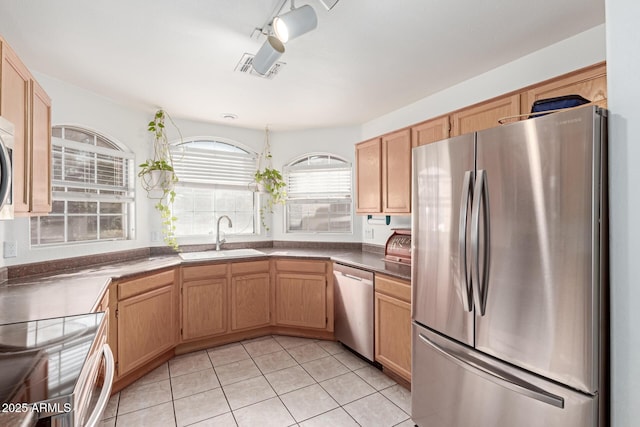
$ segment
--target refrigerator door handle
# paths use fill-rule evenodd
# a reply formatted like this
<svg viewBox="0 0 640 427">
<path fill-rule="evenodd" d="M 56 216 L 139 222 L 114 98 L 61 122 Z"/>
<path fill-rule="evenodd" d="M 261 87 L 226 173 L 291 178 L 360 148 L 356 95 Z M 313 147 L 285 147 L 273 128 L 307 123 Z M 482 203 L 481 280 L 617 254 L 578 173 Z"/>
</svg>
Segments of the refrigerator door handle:
<svg viewBox="0 0 640 427">
<path fill-rule="evenodd" d="M 489 205 L 486 170 L 479 170 L 477 174 L 474 190 L 474 196 L 472 206 L 471 243 L 472 257 L 471 262 L 473 295 L 477 312 L 484 317 L 486 310 L 487 290 L 489 277 L 490 255 L 490 242 Z M 484 230 L 482 268 L 482 280 L 480 280 L 481 274 L 480 243 L 480 212 L 481 202 L 484 209 L 482 216 L 482 223 Z"/>
<path fill-rule="evenodd" d="M 464 175 L 461 196 L 459 226 L 458 238 L 459 252 L 459 272 L 460 278 L 459 282 L 460 294 L 464 310 L 468 312 L 472 311 L 472 295 L 471 282 L 468 271 L 467 250 L 467 239 L 468 207 L 470 200 L 473 187 L 471 178 L 472 172 L 467 170 Z"/>
<path fill-rule="evenodd" d="M 449 348 L 442 347 L 424 335 L 419 333 L 419 339 L 451 361 L 462 368 L 498 385 L 528 397 L 559 408 L 564 408 L 564 399 L 560 397 L 529 383 L 522 379 L 505 372 L 494 366 L 489 365 L 485 362 L 474 358 L 472 355 Z"/>
</svg>

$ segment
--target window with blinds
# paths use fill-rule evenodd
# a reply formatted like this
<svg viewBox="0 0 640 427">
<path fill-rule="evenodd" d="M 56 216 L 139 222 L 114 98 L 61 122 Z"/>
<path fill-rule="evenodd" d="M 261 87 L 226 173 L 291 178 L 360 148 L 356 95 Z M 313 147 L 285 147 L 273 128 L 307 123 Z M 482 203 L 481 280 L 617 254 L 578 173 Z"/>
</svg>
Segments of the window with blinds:
<svg viewBox="0 0 640 427">
<path fill-rule="evenodd" d="M 52 128 L 52 184 L 53 207 L 50 215 L 31 218 L 31 246 L 50 245 L 95 241 L 123 240 L 131 237 L 131 225 L 133 221 L 134 185 L 133 167 L 134 159 L 133 153 L 122 151 L 117 144 L 90 130 L 75 127 L 57 126 Z"/>
<path fill-rule="evenodd" d="M 178 218 L 176 224 L 176 236 L 196 236 L 209 235 L 215 238 L 217 217 L 224 215 L 230 216 L 233 224 L 232 228 L 224 227 L 225 234 L 257 234 L 256 216 L 257 196 L 253 189 L 252 183 L 258 155 L 233 143 L 220 141 L 212 138 L 188 140 L 180 144 L 174 145 L 171 150 L 175 173 L 179 180 L 176 186 L 176 196 L 173 206 L 174 216 Z"/>
<path fill-rule="evenodd" d="M 343 159 L 329 154 L 310 154 L 291 162 L 284 169 L 287 186 L 286 219 L 286 231 L 292 233 L 351 233 L 353 225 L 352 198 L 352 168 L 350 163 Z"/>
</svg>

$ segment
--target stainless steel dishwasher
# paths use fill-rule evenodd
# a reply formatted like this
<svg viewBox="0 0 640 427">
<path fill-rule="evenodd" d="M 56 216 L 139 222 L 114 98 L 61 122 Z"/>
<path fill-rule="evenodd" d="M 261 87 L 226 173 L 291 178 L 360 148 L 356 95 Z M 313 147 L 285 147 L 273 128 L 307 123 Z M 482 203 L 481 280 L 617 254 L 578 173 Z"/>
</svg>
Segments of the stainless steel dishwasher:
<svg viewBox="0 0 640 427">
<path fill-rule="evenodd" d="M 333 269 L 335 292 L 335 336 L 337 340 L 369 360 L 374 362 L 374 298 L 373 273 L 340 264 L 335 264 Z"/>
</svg>

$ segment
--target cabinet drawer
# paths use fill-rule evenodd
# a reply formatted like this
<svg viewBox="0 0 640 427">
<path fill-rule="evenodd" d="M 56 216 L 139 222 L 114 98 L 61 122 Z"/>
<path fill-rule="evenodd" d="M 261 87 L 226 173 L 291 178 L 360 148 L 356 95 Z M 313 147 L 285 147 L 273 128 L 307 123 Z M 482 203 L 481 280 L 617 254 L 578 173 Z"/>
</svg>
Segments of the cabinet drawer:
<svg viewBox="0 0 640 427">
<path fill-rule="evenodd" d="M 280 259 L 275 262 L 277 271 L 286 271 L 295 272 L 312 273 L 325 274 L 326 270 L 326 263 L 323 261 L 310 261 L 292 260 Z"/>
<path fill-rule="evenodd" d="M 174 279 L 174 270 L 169 270 L 144 277 L 123 282 L 118 284 L 118 300 L 122 300 L 127 298 L 147 292 L 173 283 Z"/>
<path fill-rule="evenodd" d="M 375 291 L 409 303 L 411 302 L 411 286 L 409 282 L 381 275 L 375 274 Z"/>
<path fill-rule="evenodd" d="M 231 263 L 231 271 L 232 275 L 248 274 L 260 272 L 270 272 L 269 263 L 268 259 L 263 261 L 243 262 Z"/>
<path fill-rule="evenodd" d="M 225 276 L 227 273 L 227 263 L 221 264 L 203 265 L 199 266 L 185 267 L 182 268 L 182 278 L 184 281 L 197 280 L 204 279 L 210 277 L 216 277 Z"/>
</svg>

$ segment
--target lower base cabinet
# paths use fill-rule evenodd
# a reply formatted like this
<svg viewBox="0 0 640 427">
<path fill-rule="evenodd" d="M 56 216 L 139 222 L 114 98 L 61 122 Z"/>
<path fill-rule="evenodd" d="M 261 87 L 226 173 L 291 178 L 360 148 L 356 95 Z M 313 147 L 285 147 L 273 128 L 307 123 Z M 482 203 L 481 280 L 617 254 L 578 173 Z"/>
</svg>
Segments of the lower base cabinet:
<svg viewBox="0 0 640 427">
<path fill-rule="evenodd" d="M 408 381 L 411 381 L 411 287 L 409 282 L 377 274 L 375 278 L 375 313 L 374 317 L 375 327 L 375 359 L 385 367 Z"/>
<path fill-rule="evenodd" d="M 247 262 L 235 263 L 231 265 L 231 327 L 232 331 L 269 326 L 271 322 L 271 293 L 270 284 L 269 261 L 256 261 L 254 262 Z"/>
<path fill-rule="evenodd" d="M 223 334 L 227 332 L 228 283 L 227 272 L 227 264 L 182 267 L 182 286 L 181 290 L 182 300 L 182 340 L 186 341 Z"/>
<path fill-rule="evenodd" d="M 173 348 L 177 341 L 177 333 L 178 329 L 176 300 L 176 287 L 174 281 L 174 270 L 149 275 L 141 278 L 121 282 L 117 283 L 118 300 L 116 313 L 117 325 L 117 375 L 121 377 L 142 366 L 156 357 Z"/>
</svg>

